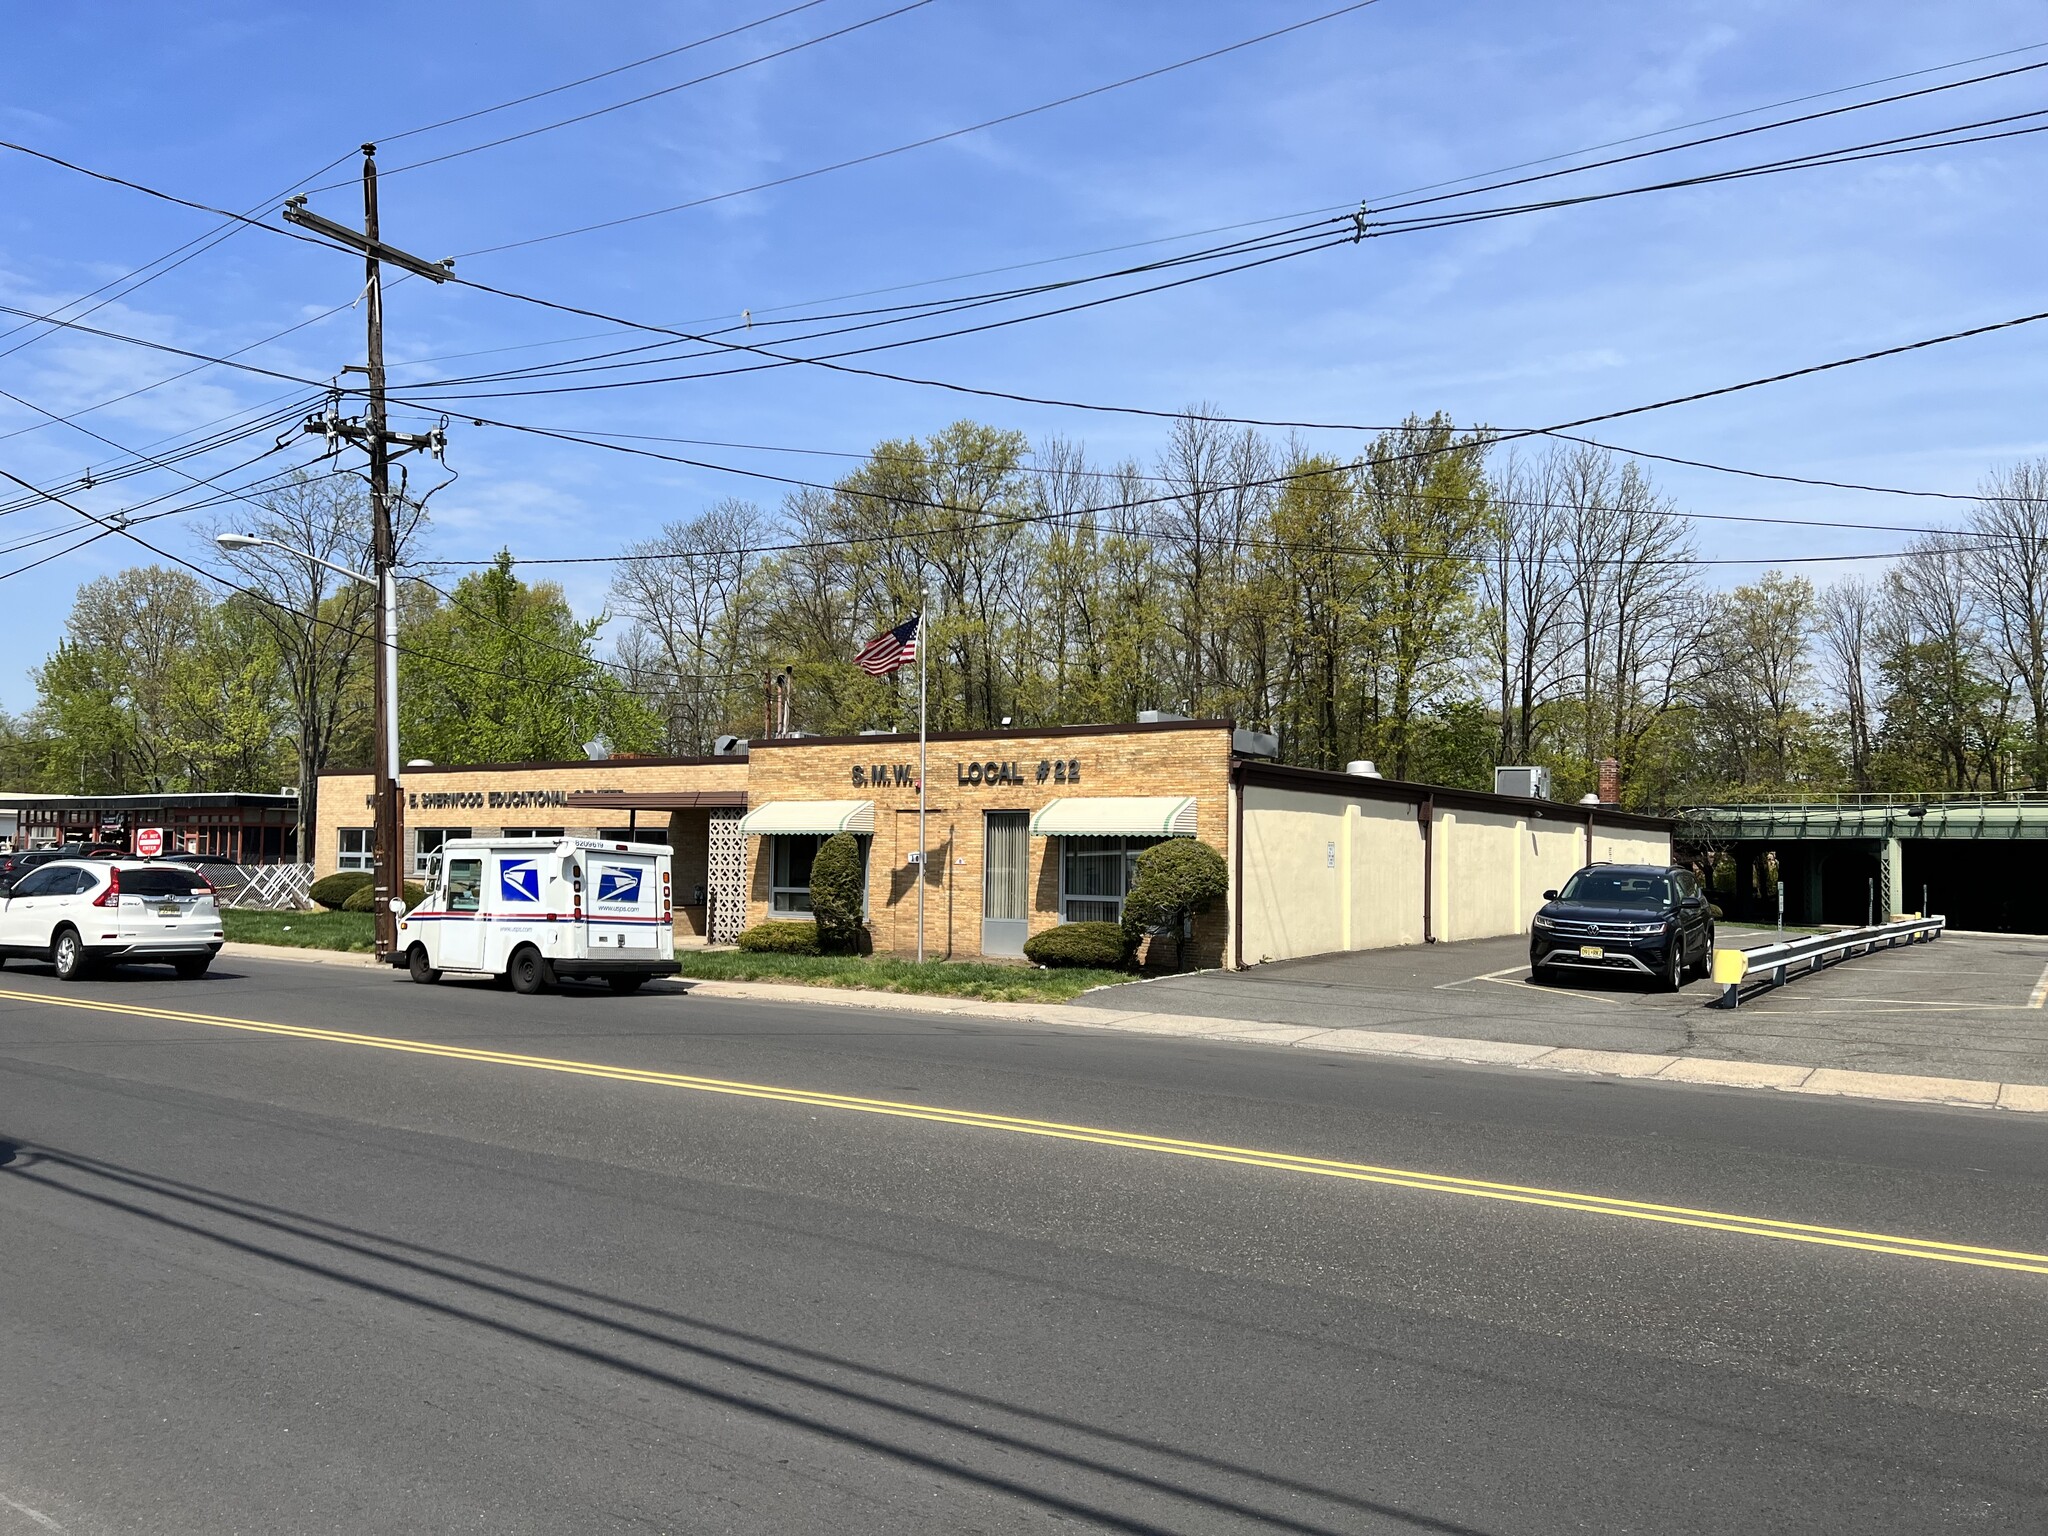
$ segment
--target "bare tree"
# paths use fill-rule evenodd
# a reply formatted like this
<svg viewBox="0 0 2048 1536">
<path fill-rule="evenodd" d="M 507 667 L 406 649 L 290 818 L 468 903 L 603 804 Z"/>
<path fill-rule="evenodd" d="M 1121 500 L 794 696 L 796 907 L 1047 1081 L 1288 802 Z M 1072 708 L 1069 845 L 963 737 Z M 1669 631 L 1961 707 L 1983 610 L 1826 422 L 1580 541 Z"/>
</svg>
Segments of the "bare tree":
<svg viewBox="0 0 2048 1536">
<path fill-rule="evenodd" d="M 691 520 L 668 523 L 655 537 L 630 547 L 629 557 L 616 568 L 610 592 L 611 609 L 628 623 L 619 651 L 621 663 L 631 668 L 639 692 L 662 711 L 669 749 L 683 753 L 707 752 L 713 738 L 743 713 L 739 699 L 749 693 L 747 642 L 755 626 L 751 575 L 760 558 L 758 549 L 773 538 L 765 514 L 754 503 L 727 498 Z"/>
<path fill-rule="evenodd" d="M 1882 596 L 1876 586 L 1853 576 L 1836 582 L 1820 592 L 1815 629 L 1820 647 L 1823 682 L 1833 696 L 1841 712 L 1852 780 L 1860 792 L 1872 789 L 1872 762 L 1877 724 L 1873 712 L 1873 675 Z"/>
<path fill-rule="evenodd" d="M 1566 564 L 1567 522 L 1553 488 L 1560 471 L 1554 454 L 1533 465 L 1512 456 L 1495 479 L 1495 522 L 1482 567 L 1488 658 L 1496 686 L 1500 728 L 1498 755 L 1500 762 L 1527 763 L 1536 759 L 1538 712 L 1563 689 L 1572 660 L 1565 619 L 1574 592 Z"/>
<path fill-rule="evenodd" d="M 351 473 L 334 471 L 315 475 L 302 472 L 234 516 L 233 527 L 275 543 L 230 553 L 221 557 L 256 599 L 255 609 L 277 645 L 285 678 L 298 770 L 299 858 L 310 860 L 309 833 L 317 823 L 318 777 L 345 741 L 366 742 L 371 708 L 368 680 L 373 647 L 373 595 L 366 586 L 339 577 L 317 562 L 323 560 L 358 571 L 370 565 L 371 530 L 367 496 Z M 399 499 L 394 507 L 395 552 L 400 563 L 423 529 L 426 514 L 417 503 Z"/>
<path fill-rule="evenodd" d="M 1988 477 L 1982 487 L 1983 498 L 1968 521 L 1977 536 L 1967 552 L 1968 577 L 1981 600 L 1985 627 L 2010 677 L 2024 694 L 2030 715 L 2026 769 L 2033 788 L 2048 788 L 2048 458 L 2018 463 Z"/>
</svg>

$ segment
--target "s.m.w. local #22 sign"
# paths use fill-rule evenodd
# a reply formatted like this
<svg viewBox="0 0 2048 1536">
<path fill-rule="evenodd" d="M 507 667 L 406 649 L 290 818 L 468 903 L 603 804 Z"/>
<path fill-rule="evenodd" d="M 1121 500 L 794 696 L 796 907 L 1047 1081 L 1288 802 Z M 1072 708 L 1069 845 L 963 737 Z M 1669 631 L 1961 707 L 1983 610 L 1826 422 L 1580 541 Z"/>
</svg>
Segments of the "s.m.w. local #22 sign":
<svg viewBox="0 0 2048 1536">
<path fill-rule="evenodd" d="M 1040 759 L 1028 773 L 1017 760 L 956 762 L 956 784 L 961 787 L 1022 786 L 1028 783 L 1078 784 L 1083 776 L 1081 759 Z M 854 764 L 851 769 L 851 782 L 855 788 L 916 788 L 915 764 L 906 763 L 886 764 Z"/>
</svg>

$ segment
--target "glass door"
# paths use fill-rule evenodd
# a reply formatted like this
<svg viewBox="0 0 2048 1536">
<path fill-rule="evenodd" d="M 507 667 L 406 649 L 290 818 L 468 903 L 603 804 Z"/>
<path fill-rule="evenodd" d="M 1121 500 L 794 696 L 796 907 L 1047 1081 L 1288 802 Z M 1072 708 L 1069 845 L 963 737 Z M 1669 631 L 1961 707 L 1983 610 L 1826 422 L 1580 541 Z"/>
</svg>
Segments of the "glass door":
<svg viewBox="0 0 2048 1536">
<path fill-rule="evenodd" d="M 981 953 L 988 956 L 1021 957 L 1029 929 L 1028 867 L 1029 861 L 1029 812 L 993 811 L 985 814 L 983 904 Z"/>
</svg>

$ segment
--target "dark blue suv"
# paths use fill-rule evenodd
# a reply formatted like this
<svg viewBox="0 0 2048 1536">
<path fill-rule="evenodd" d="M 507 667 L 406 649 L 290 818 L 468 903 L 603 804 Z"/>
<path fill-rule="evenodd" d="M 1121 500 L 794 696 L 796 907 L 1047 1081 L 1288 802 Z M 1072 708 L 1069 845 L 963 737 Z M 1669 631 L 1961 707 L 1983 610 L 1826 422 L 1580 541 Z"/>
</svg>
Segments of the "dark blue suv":
<svg viewBox="0 0 2048 1536">
<path fill-rule="evenodd" d="M 1713 912 L 1691 871 L 1669 866 L 1594 864 L 1577 871 L 1561 890 L 1545 891 L 1545 903 L 1532 920 L 1530 951 L 1532 979 L 1539 983 L 1561 980 L 1564 970 L 1621 973 L 1647 977 L 1676 992 L 1693 973 L 1704 974 L 1710 966 L 1715 934 Z"/>
</svg>

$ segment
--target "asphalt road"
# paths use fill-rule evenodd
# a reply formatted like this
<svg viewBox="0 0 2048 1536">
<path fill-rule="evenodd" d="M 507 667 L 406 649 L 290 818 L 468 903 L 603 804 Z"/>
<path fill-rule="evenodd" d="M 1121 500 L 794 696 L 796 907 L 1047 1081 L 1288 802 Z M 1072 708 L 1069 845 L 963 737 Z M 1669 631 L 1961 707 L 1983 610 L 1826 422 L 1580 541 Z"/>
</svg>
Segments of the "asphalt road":
<svg viewBox="0 0 2048 1536">
<path fill-rule="evenodd" d="M 1327 955 L 1230 971 L 1211 971 L 1098 990 L 1077 1000 L 1084 1006 L 1443 1035 L 1520 1043 L 2048 1085 L 2048 1012 L 2040 1005 L 2048 972 L 2048 939 L 2036 935 L 1950 935 L 1934 943 L 1907 945 L 1863 955 L 1749 997 L 1733 1012 L 1712 1006 L 1723 989 L 1698 979 L 1673 995 L 1629 976 L 1578 975 L 1561 985 L 1531 982 L 1524 936 Z M 1775 934 L 1722 923 L 1721 943 L 1752 948 Z"/>
<path fill-rule="evenodd" d="M 186 985 L 149 972 L 72 987 L 11 964 L 0 987 L 0 1532 L 1191 1532 L 2038 1532 L 2048 1527 L 2048 1258 L 2048 1179 L 2048 1127 L 2039 1118 L 1431 1065 L 878 1012 L 599 992 L 537 999 L 288 962 L 247 962 Z"/>
</svg>

